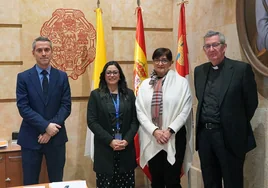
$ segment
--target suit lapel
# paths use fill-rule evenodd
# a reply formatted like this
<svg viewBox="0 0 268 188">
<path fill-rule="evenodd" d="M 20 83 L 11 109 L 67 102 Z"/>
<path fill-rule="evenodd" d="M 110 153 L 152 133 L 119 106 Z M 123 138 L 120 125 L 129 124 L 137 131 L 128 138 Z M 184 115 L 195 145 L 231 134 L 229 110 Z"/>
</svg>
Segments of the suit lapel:
<svg viewBox="0 0 268 188">
<path fill-rule="evenodd" d="M 37 71 L 35 67 L 36 65 L 30 70 L 29 77 L 29 78 L 36 90 L 43 102 L 45 103 L 45 98 L 44 100 L 43 92 L 41 86 L 40 79 Z"/>
<path fill-rule="evenodd" d="M 58 92 L 57 89 L 58 88 L 55 88 L 56 85 L 59 79 L 59 74 L 58 70 L 54 69 L 56 68 L 51 67 L 51 71 L 49 77 L 49 82 L 48 97 L 46 103 L 48 102 L 51 97 L 52 93 L 54 92 Z"/>
<path fill-rule="evenodd" d="M 131 105 L 132 104 L 128 101 L 131 101 L 130 95 L 128 95 L 128 98 L 124 97 L 121 95 L 120 96 L 120 101 L 122 104 L 121 106 L 122 108 L 120 112 L 122 112 L 122 122 L 123 122 L 121 126 L 122 132 L 125 132 L 123 133 L 127 132 L 126 127 L 122 126 L 127 123 L 125 122 L 130 118 L 127 112 L 128 111 L 130 111 Z"/>
<path fill-rule="evenodd" d="M 208 64 L 205 64 L 202 70 L 203 72 L 202 76 L 201 76 L 197 79 L 201 80 L 197 83 L 201 84 L 199 85 L 200 87 L 199 92 L 200 90 L 200 99 L 202 100 L 201 102 L 202 104 L 204 92 L 206 84 L 208 74 L 210 66 L 209 62 Z"/>
<path fill-rule="evenodd" d="M 99 91 L 100 99 L 100 100 L 104 114 L 105 117 L 103 118 L 107 120 L 110 119 L 108 110 L 107 106 L 110 99 L 110 97 L 108 93 L 103 92 Z"/>
<path fill-rule="evenodd" d="M 221 106 L 222 102 L 227 91 L 231 81 L 233 74 L 233 66 L 230 64 L 228 59 L 226 57 L 225 60 L 222 72 L 223 76 L 222 77 L 221 84 L 221 88 L 220 97 L 219 106 Z"/>
</svg>

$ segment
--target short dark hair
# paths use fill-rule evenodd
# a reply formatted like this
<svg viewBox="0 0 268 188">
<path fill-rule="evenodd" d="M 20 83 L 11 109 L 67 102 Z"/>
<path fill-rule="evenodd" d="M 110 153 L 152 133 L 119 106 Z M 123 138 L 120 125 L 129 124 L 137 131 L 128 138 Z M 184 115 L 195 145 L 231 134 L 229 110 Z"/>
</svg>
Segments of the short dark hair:
<svg viewBox="0 0 268 188">
<path fill-rule="evenodd" d="M 32 44 L 32 50 L 35 50 L 36 44 L 36 42 L 41 41 L 49 42 L 49 43 L 52 50 L 52 42 L 46 37 L 40 36 L 34 40 Z"/>
<path fill-rule="evenodd" d="M 104 92 L 109 92 L 109 91 L 105 78 L 106 71 L 109 66 L 112 65 L 117 66 L 115 67 L 119 70 L 120 78 L 118 82 L 118 89 L 119 93 L 124 94 L 122 95 L 127 95 L 127 86 L 126 79 L 121 67 L 120 66 L 118 62 L 114 61 L 110 61 L 106 63 L 103 69 L 103 70 L 100 75 L 99 89 Z"/>
<path fill-rule="evenodd" d="M 172 61 L 172 53 L 170 49 L 166 48 L 159 48 L 155 50 L 152 56 L 153 61 L 155 59 L 161 58 L 160 57 L 164 55 L 165 55 L 169 61 Z"/>
</svg>

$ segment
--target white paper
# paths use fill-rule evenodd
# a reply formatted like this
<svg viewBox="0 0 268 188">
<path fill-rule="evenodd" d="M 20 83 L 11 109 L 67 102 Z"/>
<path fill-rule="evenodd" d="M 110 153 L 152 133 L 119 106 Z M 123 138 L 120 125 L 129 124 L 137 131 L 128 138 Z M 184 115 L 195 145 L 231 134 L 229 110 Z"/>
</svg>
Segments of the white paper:
<svg viewBox="0 0 268 188">
<path fill-rule="evenodd" d="M 45 186 L 32 186 L 29 188 L 40 188 L 45 188 Z M 28 188 L 30 187 L 29 186 L 25 187 L 25 186 L 22 188 Z"/>
<path fill-rule="evenodd" d="M 49 188 L 87 188 L 86 181 L 82 180 L 78 180 L 80 181 L 73 181 L 57 182 L 51 183 L 49 184 Z"/>
<path fill-rule="evenodd" d="M 0 139 L 0 148 L 7 147 L 8 145 L 8 141 L 3 139 Z"/>
</svg>

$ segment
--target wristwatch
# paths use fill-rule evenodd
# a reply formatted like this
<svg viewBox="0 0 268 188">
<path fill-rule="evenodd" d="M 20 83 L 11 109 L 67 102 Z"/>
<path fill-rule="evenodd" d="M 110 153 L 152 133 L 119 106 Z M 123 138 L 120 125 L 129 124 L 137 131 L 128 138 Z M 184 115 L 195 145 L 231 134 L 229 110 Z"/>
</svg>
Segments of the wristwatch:
<svg viewBox="0 0 268 188">
<path fill-rule="evenodd" d="M 173 129 L 169 128 L 169 132 L 172 134 L 176 133 L 175 132 Z"/>
</svg>

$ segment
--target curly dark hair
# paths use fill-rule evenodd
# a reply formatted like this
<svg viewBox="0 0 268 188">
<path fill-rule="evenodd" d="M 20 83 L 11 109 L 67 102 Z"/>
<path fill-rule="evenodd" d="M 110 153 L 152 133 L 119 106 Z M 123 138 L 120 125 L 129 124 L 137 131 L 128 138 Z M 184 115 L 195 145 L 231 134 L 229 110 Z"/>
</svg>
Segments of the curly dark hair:
<svg viewBox="0 0 268 188">
<path fill-rule="evenodd" d="M 105 81 L 105 76 L 107 68 L 111 65 L 112 65 L 116 66 L 119 71 L 120 77 L 119 81 L 118 82 L 118 89 L 119 93 L 123 94 L 125 97 L 127 94 L 127 89 L 128 89 L 126 81 L 125 76 L 118 62 L 114 61 L 108 61 L 110 62 L 106 63 L 104 67 L 102 73 L 101 71 L 100 77 L 99 88 L 102 92 L 109 93 L 109 91 L 106 80 Z"/>
</svg>

